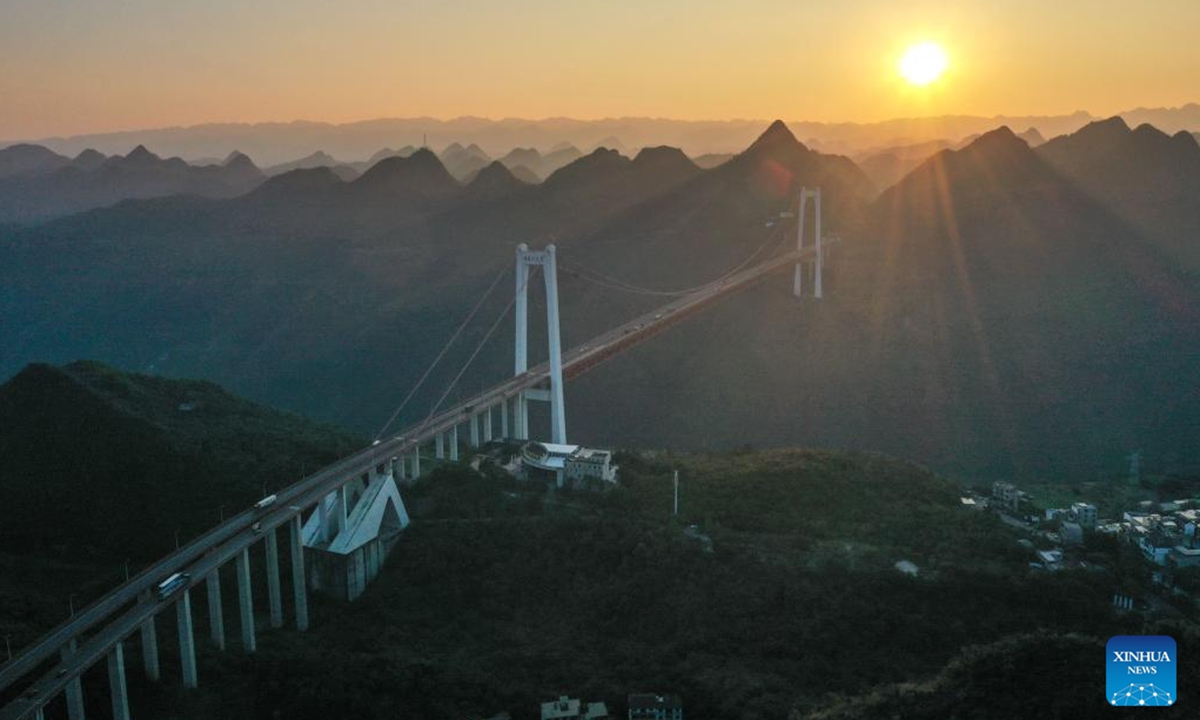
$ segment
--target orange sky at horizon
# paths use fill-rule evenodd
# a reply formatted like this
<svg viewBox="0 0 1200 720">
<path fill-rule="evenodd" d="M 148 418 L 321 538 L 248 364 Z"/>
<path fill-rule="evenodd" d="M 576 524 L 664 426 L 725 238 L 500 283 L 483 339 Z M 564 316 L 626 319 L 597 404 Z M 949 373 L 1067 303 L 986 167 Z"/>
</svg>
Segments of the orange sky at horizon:
<svg viewBox="0 0 1200 720">
<path fill-rule="evenodd" d="M 820 4 L 761 0 L 721 3 L 704 0 L 584 0 L 568 3 L 546 0 L 413 0 L 403 3 L 371 0 L 333 5 L 312 0 L 260 0 L 256 2 L 124 0 L 82 4 L 61 0 L 8 0 L 0 31 L 0 140 L 206 123 L 307 120 L 346 122 L 384 117 L 666 117 L 685 120 L 743 118 L 862 122 L 934 115 L 1060 115 L 1082 109 L 1102 117 L 1141 106 L 1176 106 L 1199 99 L 1193 89 L 1200 66 L 1194 35 L 1200 24 L 1200 2 L 1160 0 L 1139 6 L 1107 0 L 1041 3 L 1030 0 L 922 0 L 905 3 L 859 0 Z M 905 50 L 920 41 L 944 47 L 949 62 L 945 75 L 923 88 L 901 79 L 896 66 Z"/>
</svg>

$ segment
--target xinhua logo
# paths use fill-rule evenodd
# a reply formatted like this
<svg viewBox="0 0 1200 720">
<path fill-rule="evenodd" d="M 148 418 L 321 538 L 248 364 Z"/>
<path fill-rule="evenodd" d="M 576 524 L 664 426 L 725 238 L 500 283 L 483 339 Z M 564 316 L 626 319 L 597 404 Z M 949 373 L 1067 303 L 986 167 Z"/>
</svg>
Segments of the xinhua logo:
<svg viewBox="0 0 1200 720">
<path fill-rule="evenodd" d="M 1129 706 L 1140 707 L 1169 706 L 1177 703 L 1176 656 L 1176 642 L 1169 636 L 1114 636 L 1107 643 L 1107 656 L 1106 690 L 1108 703 L 1113 706 Z"/>
</svg>

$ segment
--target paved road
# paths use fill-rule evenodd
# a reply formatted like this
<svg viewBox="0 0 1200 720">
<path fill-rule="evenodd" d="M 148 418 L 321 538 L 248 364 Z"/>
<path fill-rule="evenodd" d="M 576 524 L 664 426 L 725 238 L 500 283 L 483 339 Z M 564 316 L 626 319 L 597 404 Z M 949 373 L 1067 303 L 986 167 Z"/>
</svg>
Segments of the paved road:
<svg viewBox="0 0 1200 720">
<path fill-rule="evenodd" d="M 189 588 L 201 583 L 207 575 L 263 538 L 251 528 L 258 521 L 263 533 L 287 524 L 291 518 L 349 481 L 463 423 L 481 411 L 528 390 L 548 385 L 549 363 L 543 363 L 394 436 L 363 449 L 277 492 L 277 501 L 264 512 L 252 508 L 242 512 L 149 567 L 32 644 L 0 669 L 0 693 L 58 654 L 71 638 L 80 638 L 79 651 L 27 687 L 21 697 L 0 710 L 0 720 L 17 720 L 30 716 L 77 676 L 103 658 L 116 644 L 137 630 L 144 621 L 165 609 L 179 598 L 177 594 L 161 601 L 154 590 L 159 582 L 178 571 L 190 574 Z M 563 377 L 576 377 L 606 359 L 771 274 L 815 254 L 814 248 L 791 252 L 745 270 L 645 314 L 563 353 Z M 82 636 L 109 619 L 110 623 L 85 640 Z"/>
</svg>

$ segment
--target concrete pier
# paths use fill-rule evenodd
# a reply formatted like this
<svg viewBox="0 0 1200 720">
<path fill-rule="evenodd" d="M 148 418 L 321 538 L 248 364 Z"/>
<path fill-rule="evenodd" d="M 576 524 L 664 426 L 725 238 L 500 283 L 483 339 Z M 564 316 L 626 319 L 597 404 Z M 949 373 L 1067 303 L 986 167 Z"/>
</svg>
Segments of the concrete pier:
<svg viewBox="0 0 1200 720">
<path fill-rule="evenodd" d="M 155 682 L 159 681 L 161 676 L 157 643 L 156 622 L 156 616 L 152 616 L 141 625 L 140 633 L 141 637 L 141 646 L 145 673 L 148 679 Z"/>
<path fill-rule="evenodd" d="M 223 612 L 220 573 L 220 567 L 212 571 L 206 580 L 210 634 L 212 642 L 221 650 L 225 650 L 226 646 Z"/>
<path fill-rule="evenodd" d="M 564 395 L 563 394 L 562 360 L 556 263 L 556 246 L 550 243 L 545 250 L 547 261 L 542 265 L 547 297 L 547 330 L 549 345 L 551 424 L 551 437 L 553 442 L 559 444 L 567 444 Z"/>
<path fill-rule="evenodd" d="M 514 376 L 523 375 L 527 370 L 528 320 L 528 299 L 527 286 L 529 278 L 529 267 L 523 255 L 528 252 L 528 244 L 522 243 L 517 246 L 515 279 L 516 283 L 516 297 L 514 311 L 515 323 Z M 519 439 L 524 439 L 526 427 L 524 417 L 526 413 L 525 401 L 523 392 L 517 394 L 514 412 L 514 436 Z"/>
<path fill-rule="evenodd" d="M 113 649 L 108 653 L 108 673 L 109 677 L 113 720 L 126 720 L 130 719 L 126 682 L 123 649 L 123 642 L 117 642 Z"/>
<path fill-rule="evenodd" d="M 514 415 L 514 438 L 520 440 L 524 440 L 528 439 L 528 425 L 527 420 L 528 402 L 523 391 L 516 394 L 513 413 Z"/>
<path fill-rule="evenodd" d="M 813 201 L 815 217 L 814 215 L 815 259 L 813 269 L 814 291 L 814 299 L 821 299 L 823 295 L 822 277 L 823 273 L 823 244 L 821 202 L 821 192 L 820 188 L 813 190 L 801 188 L 799 200 L 796 250 L 801 252 L 804 248 L 804 237 L 806 218 L 806 210 L 809 199 Z M 803 281 L 803 262 L 797 262 L 794 268 L 793 289 L 793 295 L 798 298 L 802 297 Z"/>
<path fill-rule="evenodd" d="M 469 424 L 469 432 L 470 446 L 473 448 L 478 448 L 480 444 L 480 433 L 479 426 L 481 417 L 478 415 L 472 415 Z"/>
<path fill-rule="evenodd" d="M 283 617 L 278 554 L 278 545 L 276 528 L 266 532 L 265 551 L 266 555 L 268 596 L 270 613 L 270 626 L 277 629 L 283 626 Z"/>
<path fill-rule="evenodd" d="M 176 603 L 177 620 L 182 671 L 183 687 L 193 689 L 198 687 L 190 598 L 190 589 L 185 589 Z"/>
<path fill-rule="evenodd" d="M 420 454 L 420 446 L 418 445 L 414 450 L 412 461 L 412 478 L 418 481 L 421 475 Z"/>
<path fill-rule="evenodd" d="M 459 461 L 458 425 L 456 425 L 451 428 L 449 435 L 450 456 L 450 460 L 455 462 Z"/>
<path fill-rule="evenodd" d="M 289 524 L 289 533 L 296 618 L 297 630 L 304 632 L 308 627 L 307 592 L 305 574 L 305 565 L 303 551 L 301 516 L 297 513 Z"/>
<path fill-rule="evenodd" d="M 66 685 L 65 694 L 69 720 L 85 720 L 85 715 L 81 679 L 77 676 Z M 62 658 L 65 662 L 77 651 L 77 642 L 73 637 L 62 651 Z"/>
<path fill-rule="evenodd" d="M 253 611 L 253 603 L 248 550 L 243 550 L 237 557 L 236 566 L 238 585 L 238 593 L 243 647 L 245 652 L 250 653 L 256 651 L 256 642 Z"/>
<path fill-rule="evenodd" d="M 798 204 L 797 240 L 796 249 L 799 253 L 803 249 L 806 203 L 807 199 L 807 190 L 802 187 L 800 193 Z M 794 266 L 793 283 L 793 296 L 797 298 L 802 297 L 803 279 L 803 263 L 798 261 Z"/>
<path fill-rule="evenodd" d="M 493 437 L 493 412 L 494 406 L 489 406 L 481 417 L 483 424 L 483 439 L 484 443 L 488 443 L 492 441 Z"/>
<path fill-rule="evenodd" d="M 816 257 L 814 271 L 814 298 L 822 300 L 823 294 L 822 282 L 823 262 L 822 214 L 821 193 L 820 188 L 817 188 L 815 198 L 816 198 L 815 213 L 815 235 Z"/>
<path fill-rule="evenodd" d="M 505 399 L 501 402 L 500 409 L 501 438 L 506 439 L 510 437 L 509 430 L 509 404 L 507 399 Z"/>
<path fill-rule="evenodd" d="M 435 457 L 440 460 L 445 458 L 443 433 L 438 433 L 435 438 Z"/>
</svg>

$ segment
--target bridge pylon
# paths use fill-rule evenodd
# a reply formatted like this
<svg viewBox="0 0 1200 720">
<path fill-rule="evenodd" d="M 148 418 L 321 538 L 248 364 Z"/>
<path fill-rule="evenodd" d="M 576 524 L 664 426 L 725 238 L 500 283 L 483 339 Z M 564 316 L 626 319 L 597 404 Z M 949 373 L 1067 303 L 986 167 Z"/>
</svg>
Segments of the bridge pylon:
<svg viewBox="0 0 1200 720">
<path fill-rule="evenodd" d="M 515 349 L 514 375 L 520 375 L 528 371 L 528 299 L 529 267 L 542 266 L 546 296 L 550 375 L 549 391 L 529 390 L 517 394 L 514 414 L 516 439 L 529 439 L 528 412 L 528 400 L 545 400 L 551 404 L 551 442 L 559 444 L 566 444 L 565 409 L 563 394 L 562 361 L 555 245 L 550 244 L 542 251 L 530 251 L 526 243 L 517 246 L 516 257 Z"/>
<path fill-rule="evenodd" d="M 806 222 L 806 206 L 809 199 L 813 200 L 815 210 L 814 225 L 815 242 L 814 277 L 814 299 L 821 299 L 823 295 L 822 279 L 823 267 L 823 249 L 821 195 L 820 187 L 812 190 L 802 187 L 800 191 L 797 219 L 797 241 L 796 250 L 800 253 L 804 248 L 804 234 Z M 794 270 L 793 293 L 796 298 L 802 297 L 802 286 L 804 270 L 802 261 L 797 261 Z"/>
</svg>

